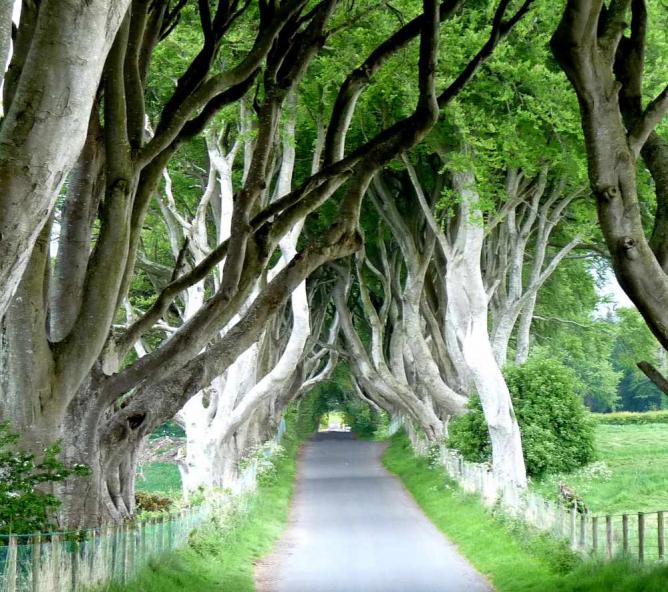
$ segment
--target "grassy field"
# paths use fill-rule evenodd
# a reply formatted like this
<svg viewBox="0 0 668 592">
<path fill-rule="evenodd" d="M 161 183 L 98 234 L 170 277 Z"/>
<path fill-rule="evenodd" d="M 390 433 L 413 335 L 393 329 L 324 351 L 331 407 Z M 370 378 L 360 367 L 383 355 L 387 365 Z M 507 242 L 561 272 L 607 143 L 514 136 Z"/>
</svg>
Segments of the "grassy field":
<svg viewBox="0 0 668 592">
<path fill-rule="evenodd" d="M 113 585 L 103 588 L 104 592 L 181 592 L 185 590 L 195 590 L 199 592 L 250 592 L 255 590 L 253 575 L 254 562 L 269 553 L 281 534 L 286 523 L 293 489 L 296 462 L 297 442 L 291 438 L 284 438 L 283 443 L 286 448 L 286 454 L 276 461 L 276 478 L 261 485 L 256 494 L 247 499 L 247 511 L 238 513 L 223 526 L 212 523 L 199 529 L 191 536 L 189 546 L 178 552 L 162 556 L 160 560 L 142 571 L 138 578 L 127 586 Z"/>
<path fill-rule="evenodd" d="M 568 475 L 551 476 L 533 486 L 546 496 L 554 496 L 558 490 L 559 481 L 563 481 L 583 497 L 590 510 L 596 513 L 611 513 L 668 510 L 668 424 L 633 425 L 598 425 L 596 429 L 597 462 Z"/>
<path fill-rule="evenodd" d="M 489 578 L 499 592 L 665 592 L 668 588 L 668 567 L 644 567 L 620 561 L 605 565 L 583 562 L 563 544 L 491 513 L 482 506 L 477 498 L 462 493 L 455 484 L 446 479 L 441 469 L 431 469 L 425 459 L 415 459 L 405 436 L 399 434 L 393 438 L 384 458 L 385 466 L 399 477 L 434 524 L 452 540 L 473 565 Z"/>
<path fill-rule="evenodd" d="M 136 490 L 152 493 L 159 493 L 166 494 L 171 496 L 180 494 L 181 490 L 181 479 L 178 467 L 175 464 L 166 462 L 155 462 L 153 463 L 147 463 L 143 466 L 142 471 L 137 473 L 136 484 Z"/>
</svg>

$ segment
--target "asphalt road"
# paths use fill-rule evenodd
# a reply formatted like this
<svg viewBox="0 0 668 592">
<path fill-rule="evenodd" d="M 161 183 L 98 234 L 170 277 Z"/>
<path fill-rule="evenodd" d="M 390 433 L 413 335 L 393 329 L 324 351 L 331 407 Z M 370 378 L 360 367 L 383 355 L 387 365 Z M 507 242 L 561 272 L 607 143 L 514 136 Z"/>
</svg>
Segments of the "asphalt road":
<svg viewBox="0 0 668 592">
<path fill-rule="evenodd" d="M 491 590 L 488 584 L 424 515 L 397 479 L 386 471 L 380 461 L 384 444 L 355 440 L 347 433 L 323 433 L 306 445 L 299 463 L 297 487 L 288 529 L 273 553 L 257 569 L 258 591 L 269 592 L 485 592 Z"/>
</svg>

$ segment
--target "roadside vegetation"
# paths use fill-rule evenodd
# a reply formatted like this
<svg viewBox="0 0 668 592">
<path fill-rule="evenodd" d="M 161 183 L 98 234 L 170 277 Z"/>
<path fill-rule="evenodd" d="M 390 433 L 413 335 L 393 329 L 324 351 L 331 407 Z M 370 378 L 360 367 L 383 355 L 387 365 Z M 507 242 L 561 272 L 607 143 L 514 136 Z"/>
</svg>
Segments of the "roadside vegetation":
<svg viewBox="0 0 668 592">
<path fill-rule="evenodd" d="M 255 590 L 254 577 L 254 564 L 270 552 L 285 527 L 294 486 L 297 454 L 301 445 L 316 429 L 319 416 L 319 399 L 310 395 L 286 412 L 287 430 L 281 442 L 280 452 L 267 460 L 274 466 L 264 471 L 255 492 L 237 500 L 233 508 L 207 522 L 191 534 L 188 546 L 179 551 L 163 555 L 143 570 L 135 580 L 126 585 L 110 584 L 99 592 L 181 592 L 186 589 L 201 592 L 251 592 Z M 154 481 L 156 488 L 163 492 L 173 482 L 168 474 L 164 482 Z"/>
<path fill-rule="evenodd" d="M 480 572 L 485 574 L 499 592 L 664 592 L 668 581 L 668 566 L 642 566 L 620 560 L 604 565 L 584 561 L 570 550 L 567 545 L 486 509 L 475 496 L 465 494 L 438 468 L 431 467 L 427 458 L 416 458 L 411 449 L 409 441 L 402 432 L 392 437 L 383 459 L 385 466 L 399 477 L 425 513 L 444 534 L 448 537 Z"/>
</svg>

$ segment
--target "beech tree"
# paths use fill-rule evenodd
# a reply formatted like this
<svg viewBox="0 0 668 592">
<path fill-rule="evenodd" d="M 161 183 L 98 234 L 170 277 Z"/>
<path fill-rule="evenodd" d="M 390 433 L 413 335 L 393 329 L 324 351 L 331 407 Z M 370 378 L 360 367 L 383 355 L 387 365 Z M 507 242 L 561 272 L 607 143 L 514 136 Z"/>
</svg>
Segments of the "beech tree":
<svg viewBox="0 0 668 592">
<path fill-rule="evenodd" d="M 612 259 L 612 265 L 619 283 L 640 311 L 650 328 L 664 348 L 668 347 L 668 321 L 665 303 L 668 293 L 668 278 L 666 274 L 666 200 L 668 196 L 668 141 L 656 130 L 668 108 L 668 87 L 664 83 L 647 98 L 644 80 L 646 72 L 645 56 L 650 22 L 648 16 L 652 4 L 641 0 L 623 0 L 607 2 L 600 0 L 568 0 L 560 23 L 552 39 L 552 50 L 578 97 L 588 163 L 589 179 L 597 203 L 599 223 Z M 641 214 L 638 177 L 639 161 L 646 166 L 654 182 L 656 205 L 651 232 L 646 235 Z"/>
<path fill-rule="evenodd" d="M 4 81 L 2 102 L 4 115 L 0 124 L 0 318 L 4 315 L 26 268 L 38 236 L 47 223 L 63 183 L 82 150 L 105 59 L 131 0 L 98 0 L 84 3 L 70 1 L 48 0 L 41 2 L 23 2 L 20 20 L 13 42 L 13 53 L 7 74 L 5 69 L 12 32 L 11 21 L 13 2 L 4 0 L 0 15 L 0 82 Z"/>
<path fill-rule="evenodd" d="M 3 321 L 2 378 L 3 412 L 37 447 L 62 437 L 66 458 L 91 466 L 92 479 L 70 481 L 64 492 L 63 520 L 73 526 L 129 516 L 134 504 L 134 459 L 141 440 L 223 372 L 261 336 L 267 322 L 280 311 L 294 290 L 322 264 L 350 253 L 361 245 L 356 226 L 360 202 L 372 177 L 384 163 L 421 140 L 439 115 L 435 79 L 440 19 L 451 16 L 459 3 L 425 1 L 423 14 L 391 34 L 366 62 L 372 71 L 411 40 L 419 37 L 418 94 L 415 110 L 354 149 L 345 151 L 345 138 L 357 97 L 343 95 L 331 114 L 321 171 L 308 177 L 281 199 L 267 205 L 277 125 L 286 99 L 333 30 L 327 29 L 339 2 L 326 0 L 307 11 L 304 2 L 296 0 L 280 4 L 219 2 L 214 10 L 200 2 L 198 14 L 188 13 L 183 4 L 135 2 L 125 17 L 107 61 L 97 108 L 93 109 L 85 147 L 65 195 L 54 275 L 44 281 L 49 264 L 49 225 L 45 226 L 17 292 Z M 178 148 L 202 131 L 218 109 L 239 100 L 257 83 L 257 131 L 244 184 L 235 193 L 229 239 L 216 246 L 203 260 L 181 275 L 179 268 L 151 306 L 125 329 L 113 329 L 115 312 L 124 301 L 137 261 L 143 221 L 164 169 Z M 186 67 L 172 93 L 157 111 L 151 134 L 145 132 L 150 61 L 161 39 L 175 31 L 179 16 L 198 19 L 203 45 Z M 140 338 L 155 327 L 181 292 L 205 278 L 222 263 L 221 284 L 169 339 L 134 362 L 125 360 Z M 339 190 L 337 218 L 318 239 L 310 241 L 249 301 L 254 288 L 286 233 Z M 227 32 L 248 23 L 255 35 L 251 48 L 219 73 L 213 68 Z M 445 93 L 452 97 L 473 72 L 469 68 Z M 508 5 L 503 2 L 496 19 L 502 20 Z"/>
</svg>

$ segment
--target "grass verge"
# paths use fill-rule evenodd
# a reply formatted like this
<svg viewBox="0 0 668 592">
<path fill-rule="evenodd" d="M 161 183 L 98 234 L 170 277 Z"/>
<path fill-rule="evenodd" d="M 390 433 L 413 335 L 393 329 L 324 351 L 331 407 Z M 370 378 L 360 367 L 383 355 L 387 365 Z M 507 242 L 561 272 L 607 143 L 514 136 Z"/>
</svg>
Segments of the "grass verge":
<svg viewBox="0 0 668 592">
<path fill-rule="evenodd" d="M 466 495 L 451 481 L 445 478 L 441 468 L 430 468 L 427 459 L 414 457 L 407 438 L 402 434 L 396 434 L 391 440 L 383 459 L 385 466 L 400 478 L 428 517 L 459 549 L 480 572 L 486 575 L 499 592 L 665 592 L 668 588 L 668 566 L 644 567 L 620 560 L 607 564 L 585 562 L 571 552 L 565 544 L 531 530 L 520 524 L 488 511 L 475 496 Z"/>
<path fill-rule="evenodd" d="M 261 483 L 256 493 L 247 498 L 247 510 L 225 518 L 223 526 L 215 519 L 192 534 L 189 546 L 180 551 L 164 555 L 141 571 L 137 578 L 126 586 L 111 584 L 102 589 L 106 592 L 180 592 L 184 590 L 195 590 L 199 592 L 249 592 L 255 590 L 253 572 L 254 562 L 269 553 L 281 534 L 287 521 L 290 500 L 293 492 L 297 451 L 301 439 L 288 436 L 282 441 L 286 452 L 274 462 L 276 471 Z"/>
</svg>

